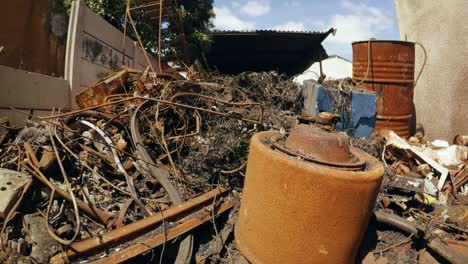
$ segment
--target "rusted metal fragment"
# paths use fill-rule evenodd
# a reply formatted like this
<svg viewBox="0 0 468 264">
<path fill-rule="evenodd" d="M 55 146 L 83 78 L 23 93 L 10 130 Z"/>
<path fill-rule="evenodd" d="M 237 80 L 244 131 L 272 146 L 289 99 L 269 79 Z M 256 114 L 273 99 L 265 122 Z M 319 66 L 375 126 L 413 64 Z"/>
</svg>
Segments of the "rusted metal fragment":
<svg viewBox="0 0 468 264">
<path fill-rule="evenodd" d="M 124 204 L 125 205 L 121 208 L 115 223 L 115 225 L 118 229 L 119 228 L 123 226 L 123 223 L 124 217 L 131 204 L 133 203 L 133 201 L 132 199 L 128 199 Z"/>
<path fill-rule="evenodd" d="M 98 236 L 74 243 L 70 245 L 70 249 L 53 257 L 52 262 L 55 263 L 62 263 L 63 259 L 73 259 L 80 255 L 87 254 L 102 248 L 134 238 L 140 235 L 144 232 L 165 220 L 177 218 L 179 216 L 190 211 L 199 206 L 211 201 L 215 198 L 228 192 L 228 189 L 224 188 L 217 188 L 210 191 L 191 200 L 187 201 L 182 204 L 174 206 L 164 211 L 160 214 L 156 214 L 124 226 L 121 228 L 108 232 Z"/>
<path fill-rule="evenodd" d="M 64 75 L 67 40 L 68 20 L 67 12 L 62 6 L 60 1 L 52 0 L 46 0 L 42 1 L 7 1 L 2 3 L 3 14 L 0 18 L 0 22 L 2 25 L 2 33 L 0 36 L 0 44 L 3 48 L 0 58 L 0 65 L 5 65 L 15 68 L 47 75 L 60 77 Z"/>
<path fill-rule="evenodd" d="M 129 259 L 144 253 L 152 249 L 161 245 L 167 241 L 171 240 L 184 234 L 206 222 L 212 220 L 213 214 L 216 216 L 233 207 L 237 200 L 233 198 L 229 198 L 219 206 L 215 206 L 214 211 L 202 209 L 194 214 L 194 216 L 180 224 L 170 229 L 164 234 L 160 234 L 141 243 L 136 244 L 126 249 L 113 254 L 105 258 L 93 262 L 94 264 L 117 263 L 121 263 Z"/>
<path fill-rule="evenodd" d="M 24 148 L 28 156 L 28 158 L 31 162 L 34 167 L 39 168 L 39 161 L 37 159 L 35 151 L 33 150 L 31 145 L 27 142 L 24 142 Z"/>
<path fill-rule="evenodd" d="M 468 243 L 465 241 L 458 241 L 452 240 L 444 241 L 439 238 L 434 238 L 427 246 L 441 256 L 450 263 L 455 264 L 463 264 L 468 263 Z"/>
<path fill-rule="evenodd" d="M 450 182 L 445 183 L 443 189 L 446 190 L 450 192 L 451 191 L 453 192 L 455 187 L 455 192 L 462 186 L 466 184 L 468 181 L 468 165 L 467 167 L 468 162 L 461 166 L 461 167 L 459 171 L 454 174 L 453 178 L 453 182 L 449 183 Z"/>
<path fill-rule="evenodd" d="M 350 147 L 349 139 L 345 134 L 334 132 L 330 133 L 317 127 L 300 124 L 293 128 L 290 134 L 286 140 L 284 146 L 278 143 L 273 143 L 273 146 L 279 150 L 293 156 L 297 156 L 305 160 L 328 166 L 359 170 L 365 168 L 365 161 L 359 158 L 359 156 L 354 154 L 355 149 Z"/>
<path fill-rule="evenodd" d="M 148 76 L 149 69 L 150 67 L 148 66 L 141 76 L 134 83 L 137 90 L 140 93 L 144 92 L 145 88 L 145 84 Z"/>
<path fill-rule="evenodd" d="M 76 97 L 76 101 L 77 105 L 81 108 L 85 108 L 98 105 L 103 104 L 106 97 L 113 94 L 117 93 L 123 89 L 122 85 L 126 82 L 128 75 L 128 69 L 123 70 L 118 72 L 112 76 L 101 81 L 79 93 Z"/>
<path fill-rule="evenodd" d="M 442 262 L 438 260 L 425 249 L 423 249 L 420 253 L 418 257 L 418 264 L 439 264 Z"/>
<path fill-rule="evenodd" d="M 50 167 L 56 160 L 56 157 L 52 147 L 50 146 L 44 146 L 43 149 L 41 158 L 39 162 L 39 166 L 42 170 L 47 171 Z"/>
<path fill-rule="evenodd" d="M 294 127 L 285 142 L 285 146 L 302 154 L 322 161 L 337 163 L 353 163 L 353 157 L 350 150 L 349 139 L 344 133 L 330 133 L 317 127 L 301 124 Z"/>
<path fill-rule="evenodd" d="M 414 192 L 419 193 L 425 193 L 424 188 L 424 179 L 402 176 L 398 175 L 394 175 L 393 177 L 392 175 L 392 180 L 387 181 L 386 184 L 387 187 L 405 190 Z"/>
</svg>

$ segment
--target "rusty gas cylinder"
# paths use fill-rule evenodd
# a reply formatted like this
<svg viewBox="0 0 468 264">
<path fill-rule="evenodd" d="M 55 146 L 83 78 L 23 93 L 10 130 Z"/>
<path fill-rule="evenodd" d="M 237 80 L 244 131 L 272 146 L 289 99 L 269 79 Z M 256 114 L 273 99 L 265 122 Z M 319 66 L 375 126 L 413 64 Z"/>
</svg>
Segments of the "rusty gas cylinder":
<svg viewBox="0 0 468 264">
<path fill-rule="evenodd" d="M 372 156 L 350 145 L 347 135 L 335 132 L 331 133 L 316 127 L 304 125 L 297 125 L 286 138 L 278 132 L 271 131 L 258 133 L 251 139 L 247 170 L 238 221 L 235 230 L 235 240 L 238 247 L 246 258 L 253 263 L 354 263 L 357 251 L 369 221 L 383 176 L 384 169 L 382 164 Z"/>
</svg>

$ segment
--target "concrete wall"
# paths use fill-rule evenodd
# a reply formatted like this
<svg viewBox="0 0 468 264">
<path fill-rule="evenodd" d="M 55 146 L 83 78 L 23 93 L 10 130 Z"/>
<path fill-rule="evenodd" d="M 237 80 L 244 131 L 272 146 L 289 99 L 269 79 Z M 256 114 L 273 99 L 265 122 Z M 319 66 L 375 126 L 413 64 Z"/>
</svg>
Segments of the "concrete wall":
<svg viewBox="0 0 468 264">
<path fill-rule="evenodd" d="M 60 77 L 64 77 L 64 70 L 66 43 L 66 39 L 68 24 L 68 17 L 63 7 L 59 2 L 63 0 L 15 0 L 13 1 L 2 1 L 0 21 L 0 45 L 3 49 L 0 53 L 0 65 L 4 65 L 33 72 Z"/>
<path fill-rule="evenodd" d="M 5 66 L 0 66 L 0 117 L 8 116 L 12 126 L 23 126 L 28 116 L 22 114 L 10 109 L 10 107 L 27 112 L 31 114 L 47 115 L 49 111 L 54 108 L 65 110 L 70 108 L 70 89 L 67 81 L 63 79 L 25 71 Z"/>
<path fill-rule="evenodd" d="M 126 39 L 125 56 L 123 54 L 123 33 L 86 7 L 84 1 L 78 0 L 74 2 L 71 10 L 67 46 L 65 73 L 65 78 L 69 81 L 71 89 L 72 104 L 72 108 L 77 108 L 75 100 L 75 96 L 83 90 L 101 79 L 110 75 L 115 71 L 120 69 L 123 64 L 130 67 L 138 69 L 145 69 L 148 65 L 143 54 L 142 50 L 138 45 L 138 43 L 127 37 Z M 151 58 L 153 67 L 156 69 L 157 65 L 155 58 Z"/>
<path fill-rule="evenodd" d="M 427 52 L 427 62 L 415 89 L 414 98 L 416 110 L 417 122 L 423 124 L 427 136 L 431 139 L 441 139 L 450 140 L 457 134 L 468 135 L 468 67 L 466 63 L 468 56 L 468 29 L 467 22 L 468 2 L 464 0 L 395 0 L 395 3 L 400 31 L 400 38 L 404 40 L 420 42 L 425 48 Z M 421 69 L 423 60 L 422 48 L 416 47 L 416 73 Z"/>
</svg>

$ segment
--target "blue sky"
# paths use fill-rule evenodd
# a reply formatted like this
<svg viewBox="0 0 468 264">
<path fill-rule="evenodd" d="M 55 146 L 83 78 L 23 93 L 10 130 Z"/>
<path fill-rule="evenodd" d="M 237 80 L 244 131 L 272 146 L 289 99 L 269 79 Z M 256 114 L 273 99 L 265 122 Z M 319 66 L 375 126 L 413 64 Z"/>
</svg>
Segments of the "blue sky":
<svg viewBox="0 0 468 264">
<path fill-rule="evenodd" d="M 361 40 L 366 40 L 372 37 L 379 39 L 400 39 L 393 0 L 327 0 L 323 1 L 309 0 L 214 0 L 214 9 L 216 17 L 213 21 L 216 29 L 229 30 L 241 30 L 270 29 L 300 31 L 325 31 L 332 27 L 338 28 L 335 36 L 330 35 L 323 44 L 329 55 L 336 54 L 351 59 L 352 55 L 351 42 Z"/>
</svg>

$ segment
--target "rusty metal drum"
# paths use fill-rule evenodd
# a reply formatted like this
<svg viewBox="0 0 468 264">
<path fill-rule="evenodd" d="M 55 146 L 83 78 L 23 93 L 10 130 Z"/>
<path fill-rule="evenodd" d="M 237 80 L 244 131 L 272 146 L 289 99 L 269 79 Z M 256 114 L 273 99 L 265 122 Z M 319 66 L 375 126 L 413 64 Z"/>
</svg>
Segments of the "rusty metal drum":
<svg viewBox="0 0 468 264">
<path fill-rule="evenodd" d="M 377 95 L 377 118 L 376 129 L 389 129 L 394 131 L 400 136 L 407 138 L 410 134 L 411 126 L 411 119 L 414 111 L 413 98 L 415 59 L 415 47 L 414 42 L 377 40 L 370 41 L 361 41 L 352 43 L 353 53 L 353 79 L 357 81 L 362 81 L 364 86 L 371 90 L 375 91 Z"/>
<path fill-rule="evenodd" d="M 349 140 L 346 135 L 338 133 L 330 133 L 315 127 L 304 125 L 297 125 L 286 138 L 275 131 L 262 132 L 254 135 L 251 141 L 246 175 L 238 221 L 235 228 L 235 237 L 236 245 L 247 259 L 252 263 L 354 263 L 363 235 L 366 230 L 382 179 L 384 170 L 382 164 L 370 155 L 349 145 Z"/>
</svg>

